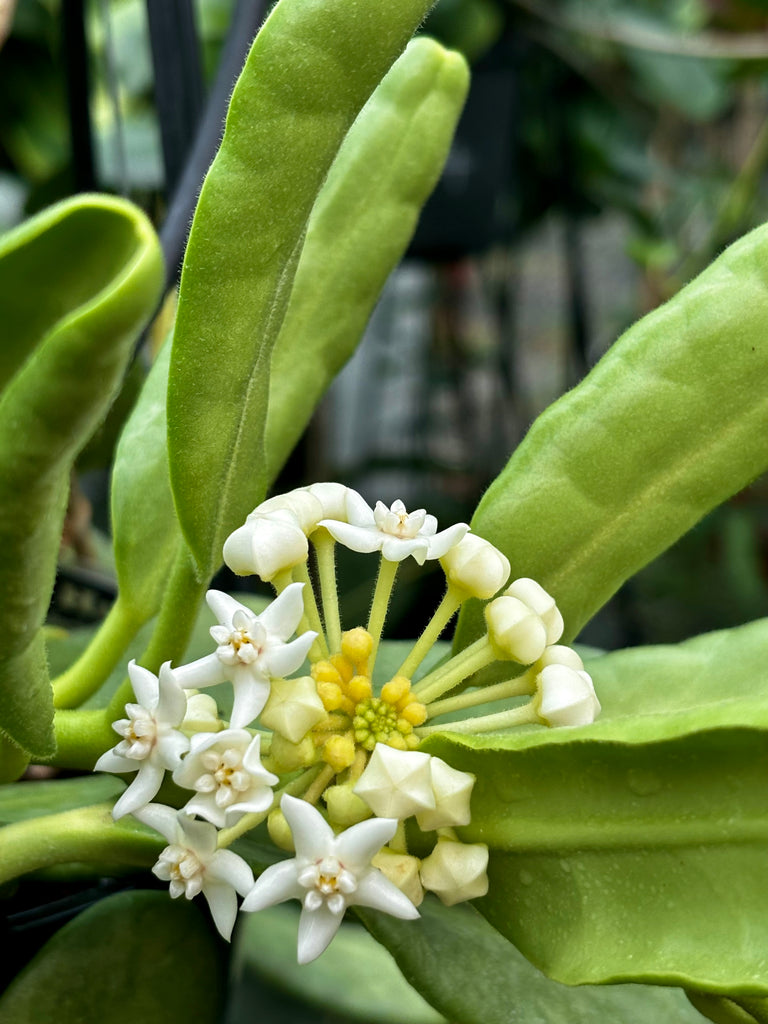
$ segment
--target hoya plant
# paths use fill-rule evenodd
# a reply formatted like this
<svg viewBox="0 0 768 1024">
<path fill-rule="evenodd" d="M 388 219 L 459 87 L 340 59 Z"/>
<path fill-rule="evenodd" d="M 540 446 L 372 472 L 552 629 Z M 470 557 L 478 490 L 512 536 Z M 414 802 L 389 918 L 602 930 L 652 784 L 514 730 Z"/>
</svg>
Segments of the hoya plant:
<svg viewBox="0 0 768 1024">
<path fill-rule="evenodd" d="M 189 237 L 172 331 L 152 367 L 115 452 L 110 505 L 119 595 L 104 622 L 58 674 L 49 672 L 61 643 L 45 627 L 73 461 L 104 416 L 163 287 L 158 241 L 143 213 L 121 199 L 86 195 L 58 204 L 0 240 L 0 574 L 0 739 L 0 880 L 3 897 L 44 892 L 50 881 L 112 882 L 110 892 L 57 931 L 0 996 L 0 1022 L 221 1020 L 227 945 L 233 937 L 286 986 L 347 1019 L 478 1023 L 768 1021 L 768 672 L 768 624 L 759 621 L 681 643 L 602 654 L 573 646 L 581 629 L 625 580 L 768 466 L 768 236 L 762 227 L 732 246 L 674 299 L 627 331 L 582 383 L 539 417 L 468 523 L 444 523 L 388 494 L 371 504 L 343 483 L 316 480 L 283 494 L 273 484 L 327 385 L 352 351 L 444 162 L 469 81 L 464 59 L 425 37 L 408 42 L 429 8 L 427 0 L 279 0 L 257 38 L 232 95 L 221 148 L 205 180 Z M 446 591 L 423 632 L 408 643 L 387 639 L 387 609 L 403 562 L 440 565 Z M 336 554 L 339 544 L 370 565 L 371 602 L 365 621 L 341 622 Z M 221 564 L 275 589 L 272 601 L 210 587 Z M 30 762 L 61 770 L 45 781 L 21 777 Z M 458 613 L 452 650 L 440 637 Z"/>
</svg>

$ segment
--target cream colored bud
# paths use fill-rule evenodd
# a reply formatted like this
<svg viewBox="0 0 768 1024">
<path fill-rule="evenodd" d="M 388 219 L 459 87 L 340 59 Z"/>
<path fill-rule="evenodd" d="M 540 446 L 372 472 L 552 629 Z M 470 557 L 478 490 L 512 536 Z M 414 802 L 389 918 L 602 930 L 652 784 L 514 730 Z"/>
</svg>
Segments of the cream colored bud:
<svg viewBox="0 0 768 1024">
<path fill-rule="evenodd" d="M 308 560 L 308 545 L 306 536 L 291 511 L 278 511 L 265 515 L 251 514 L 244 525 L 233 532 L 224 543 L 223 552 L 224 562 L 238 575 L 255 574 L 268 583 L 279 573 Z"/>
<path fill-rule="evenodd" d="M 440 560 L 449 584 L 473 597 L 488 601 L 506 583 L 510 572 L 510 563 L 504 554 L 483 538 L 470 532 L 466 534 L 458 544 L 447 552 Z"/>
<path fill-rule="evenodd" d="M 278 733 L 273 733 L 270 749 L 270 758 L 277 773 L 293 771 L 303 767 L 308 767 L 316 761 L 316 748 L 312 737 L 307 735 L 298 743 L 290 742 Z"/>
<path fill-rule="evenodd" d="M 345 828 L 364 820 L 372 816 L 372 812 L 369 806 L 358 796 L 354 793 L 349 785 L 335 785 L 325 790 L 324 795 L 330 821 L 333 825 Z"/>
<path fill-rule="evenodd" d="M 272 680 L 269 697 L 260 717 L 263 724 L 293 743 L 301 741 L 311 728 L 326 718 L 327 713 L 317 691 L 317 687 L 311 675 L 297 678 Z"/>
<path fill-rule="evenodd" d="M 420 811 L 434 809 L 435 802 L 430 773 L 430 755 L 419 751 L 399 750 L 382 743 L 376 743 L 370 760 L 354 789 L 355 793 L 363 799 L 378 817 L 404 819 Z"/>
<path fill-rule="evenodd" d="M 513 660 L 523 664 L 531 664 L 539 659 L 543 653 L 547 643 L 547 633 L 542 619 L 529 606 L 513 596 L 502 596 L 490 602 L 485 608 L 485 616 L 488 629 L 489 638 L 498 657 Z"/>
<path fill-rule="evenodd" d="M 574 649 L 564 645 L 555 644 L 546 648 L 538 662 L 537 666 L 540 670 L 551 665 L 558 665 L 565 666 L 576 671 L 583 671 L 584 667 L 582 659 Z"/>
<path fill-rule="evenodd" d="M 488 880 L 486 871 L 488 862 L 488 847 L 484 844 L 465 844 L 451 839 L 439 839 L 431 855 L 423 861 L 420 874 L 422 883 L 425 888 L 435 893 L 444 904 L 448 906 L 485 895 L 488 890 Z"/>
<path fill-rule="evenodd" d="M 544 668 L 537 678 L 538 691 L 536 696 L 537 714 L 549 726 L 573 726 L 590 724 L 595 720 L 601 709 L 591 678 L 585 671 L 578 671 L 563 665 L 554 664 Z"/>
<path fill-rule="evenodd" d="M 406 854 L 399 854 L 385 847 L 371 859 L 371 865 L 381 871 L 389 881 L 396 885 L 413 904 L 418 907 L 423 900 L 424 890 L 420 878 L 420 870 L 421 862 L 417 857 Z"/>
<path fill-rule="evenodd" d="M 277 513 L 290 512 L 306 536 L 324 516 L 323 506 L 320 501 L 305 488 L 298 488 L 284 494 L 274 496 L 261 503 L 254 511 L 253 515 L 267 515 L 271 516 Z"/>
<path fill-rule="evenodd" d="M 321 519 L 331 519 L 347 523 L 347 497 L 352 489 L 335 482 L 320 482 L 309 485 L 306 489 L 311 495 L 319 501 L 322 507 L 322 513 L 315 522 L 315 527 Z"/>
<path fill-rule="evenodd" d="M 546 645 L 555 645 L 562 635 L 564 626 L 563 619 L 556 605 L 554 598 L 545 591 L 535 580 L 528 578 L 521 578 L 513 582 L 505 591 L 503 595 L 516 598 L 524 603 L 542 619 L 546 632 Z"/>
<path fill-rule="evenodd" d="M 291 829 L 281 809 L 277 807 L 270 812 L 267 821 L 267 827 L 270 837 L 277 847 L 286 851 L 295 852 L 294 842 Z"/>
<path fill-rule="evenodd" d="M 224 724 L 219 717 L 216 701 L 209 694 L 195 693 L 190 694 L 187 690 L 187 708 L 185 716 L 179 728 L 188 735 L 199 732 L 218 732 L 223 728 Z"/>
<path fill-rule="evenodd" d="M 432 756 L 430 762 L 430 776 L 436 803 L 434 810 L 419 811 L 415 816 L 420 828 L 425 831 L 469 824 L 471 819 L 470 802 L 475 779 L 473 774 L 454 769 L 439 758 Z"/>
</svg>

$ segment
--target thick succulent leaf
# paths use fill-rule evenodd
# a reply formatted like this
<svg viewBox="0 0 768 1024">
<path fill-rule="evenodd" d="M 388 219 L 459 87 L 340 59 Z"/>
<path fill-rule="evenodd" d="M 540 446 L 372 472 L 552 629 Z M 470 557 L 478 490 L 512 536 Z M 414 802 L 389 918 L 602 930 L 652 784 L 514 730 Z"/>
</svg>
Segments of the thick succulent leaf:
<svg viewBox="0 0 768 1024">
<path fill-rule="evenodd" d="M 677 646 L 640 648 L 602 656 L 587 662 L 604 710 L 591 726 L 550 730 L 534 726 L 483 736 L 435 735 L 424 746 L 459 769 L 476 773 L 471 825 L 461 831 L 464 839 L 486 842 L 491 849 L 490 895 L 477 904 L 488 919 L 550 977 L 573 984 L 627 980 L 671 984 L 734 995 L 768 994 L 768 857 L 768 805 L 764 783 L 768 766 L 768 677 L 764 670 L 768 620 L 707 635 Z"/>
<path fill-rule="evenodd" d="M 54 578 L 71 468 L 76 456 L 106 412 L 117 389 L 136 338 L 155 306 L 162 280 L 160 248 L 150 224 L 139 210 L 118 198 L 85 195 L 60 203 L 0 241 L 0 307 L 4 321 L 2 375 L 5 385 L 0 396 L 0 620 L 4 639 L 0 667 L 0 732 L 36 757 L 52 753 L 53 747 L 51 696 L 39 630 L 47 608 Z"/>
<path fill-rule="evenodd" d="M 311 207 L 347 130 L 430 6 L 429 0 L 358 0 L 279 0 L 259 34 L 233 92 L 221 148 L 205 180 L 193 223 L 182 274 L 168 394 L 168 429 L 171 481 L 181 525 L 203 578 L 220 565 L 222 542 L 262 498 L 266 485 L 264 439 L 272 348 L 282 321 Z"/>
<path fill-rule="evenodd" d="M 619 1024 L 697 1024 L 701 1019 L 678 989 L 648 989 L 633 985 L 569 988 L 547 979 L 468 904 L 446 908 L 430 895 L 420 906 L 420 920 L 404 922 L 381 913 L 360 908 L 358 914 L 374 936 L 390 950 L 407 980 L 454 1024 Z"/>
<path fill-rule="evenodd" d="M 111 515 L 115 559 L 120 599 L 139 624 L 149 620 L 158 610 L 178 546 L 182 540 L 170 487 L 167 447 L 166 401 L 171 345 L 166 343 L 160 351 L 122 433 L 116 452 L 111 484 Z"/>
<path fill-rule="evenodd" d="M 308 422 L 318 400 L 357 345 L 387 277 L 402 256 L 414 230 L 419 211 L 436 182 L 446 158 L 468 85 L 468 69 L 462 57 L 423 37 L 412 41 L 384 78 L 349 131 L 312 210 L 287 312 L 273 352 L 265 446 L 270 479 L 274 479 Z"/>
<path fill-rule="evenodd" d="M 746 997 L 741 997 L 737 1000 L 722 996 L 698 992 L 687 992 L 688 997 L 691 1002 L 707 1019 L 712 1021 L 716 1024 L 766 1024 L 768 1020 L 768 1000 Z"/>
<path fill-rule="evenodd" d="M 165 892 L 134 891 L 113 895 L 89 908 L 55 934 L 0 998 L 0 1023 L 5 1024 L 37 1024 L 46 1020 L 60 1024 L 136 1024 L 137 1020 L 145 1024 L 218 1024 L 224 999 L 225 973 L 221 944 L 197 906 L 185 900 L 171 901 Z"/>
<path fill-rule="evenodd" d="M 708 511 L 754 479 L 768 464 L 768 331 L 768 227 L 760 227 L 731 246 L 712 265 L 668 303 L 642 319 L 625 334 L 577 387 L 551 406 L 537 421 L 480 503 L 471 527 L 506 552 L 512 564 L 512 577 L 532 576 L 556 597 L 565 619 L 567 643 L 627 578 L 669 546 Z M 462 616 L 456 642 L 463 647 L 483 629 L 480 611 L 475 601 Z"/>
</svg>

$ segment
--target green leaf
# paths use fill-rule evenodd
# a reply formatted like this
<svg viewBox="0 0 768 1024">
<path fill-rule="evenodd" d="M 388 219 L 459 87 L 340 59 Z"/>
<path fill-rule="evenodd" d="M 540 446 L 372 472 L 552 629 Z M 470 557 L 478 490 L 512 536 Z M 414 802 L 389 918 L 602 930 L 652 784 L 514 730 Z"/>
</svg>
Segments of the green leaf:
<svg viewBox="0 0 768 1024">
<path fill-rule="evenodd" d="M 429 895 L 420 906 L 420 920 L 405 923 L 382 913 L 363 909 L 356 911 L 374 936 L 390 950 L 407 980 L 444 1015 L 455 1024 L 605 1024 L 696 1024 L 700 1019 L 680 991 L 672 989 L 652 989 L 634 986 L 568 988 L 546 978 L 468 904 L 445 907 Z"/>
<path fill-rule="evenodd" d="M 508 554 L 513 577 L 532 576 L 554 595 L 565 617 L 567 643 L 625 580 L 681 536 L 709 510 L 754 479 L 768 465 L 768 395 L 763 383 L 768 376 L 768 348 L 765 325 L 768 314 L 768 228 L 762 226 L 730 247 L 709 268 L 668 303 L 641 320 L 614 345 L 582 383 L 551 406 L 537 421 L 480 503 L 471 527 Z M 460 618 L 456 644 L 463 647 L 483 629 L 477 601 Z"/>
<path fill-rule="evenodd" d="M 370 98 L 344 140 L 312 210 L 288 308 L 273 351 L 265 445 L 270 480 L 274 479 L 306 426 L 317 402 L 357 345 L 389 273 L 401 258 L 413 233 L 420 210 L 440 175 L 468 88 L 468 70 L 462 57 L 427 38 L 413 39 Z"/>
<path fill-rule="evenodd" d="M 55 934 L 23 972 L 12 983 L 0 1000 L 0 1024 L 40 1024 L 54 1021 L 60 1024 L 166 1024 L 218 1024 L 224 997 L 225 976 L 221 946 L 198 907 L 185 900 L 171 901 L 166 893 L 137 891 L 116 894 L 89 908 Z"/>
<path fill-rule="evenodd" d="M 307 965 L 300 965 L 295 961 L 299 910 L 287 905 L 268 908 L 256 914 L 244 915 L 239 931 L 237 948 L 238 976 L 250 974 L 263 978 L 324 1012 L 374 1024 L 440 1024 L 444 1020 L 405 981 L 390 955 L 357 924 L 345 922 L 322 958 Z"/>
<path fill-rule="evenodd" d="M 146 622 L 156 614 L 182 537 L 174 507 L 169 478 L 167 446 L 166 403 L 171 347 L 167 342 L 158 355 L 122 433 L 116 452 L 111 485 L 111 517 L 120 601 L 138 624 Z"/>
<path fill-rule="evenodd" d="M 53 753 L 52 702 L 40 629 L 52 591 L 72 463 L 107 411 L 125 370 L 135 339 L 154 308 L 163 279 L 159 245 L 149 222 L 138 209 L 121 199 L 80 195 L 45 212 L 0 241 L 0 302 L 5 330 L 0 372 L 4 387 L 0 396 L 0 620 L 4 641 L 0 664 L 0 732 L 35 757 Z"/>
<path fill-rule="evenodd" d="M 171 482 L 182 528 L 202 578 L 219 567 L 223 541 L 263 497 L 267 481 L 263 442 L 266 419 L 271 351 L 283 317 L 310 211 L 323 181 L 348 128 L 430 6 L 429 0 L 368 0 L 351 4 L 346 0 L 280 0 L 256 39 L 232 96 L 222 145 L 204 183 L 190 235 L 181 281 L 168 396 L 168 429 Z"/>
<path fill-rule="evenodd" d="M 461 831 L 462 839 L 487 843 L 491 849 L 490 895 L 477 904 L 490 921 L 549 976 L 573 985 L 627 980 L 679 985 L 733 996 L 768 994 L 768 857 L 768 809 L 765 782 L 768 765 L 768 681 L 764 669 L 768 620 L 703 636 L 675 647 L 641 648 L 606 655 L 587 662 L 604 710 L 592 726 L 548 730 L 537 726 L 486 736 L 437 735 L 423 745 L 458 768 L 478 775 L 472 801 L 472 824 Z"/>
<path fill-rule="evenodd" d="M 120 778 L 104 774 L 94 774 L 76 778 L 26 781 L 0 786 L 0 823 L 7 824 L 116 799 L 125 788 L 125 782 Z"/>
</svg>

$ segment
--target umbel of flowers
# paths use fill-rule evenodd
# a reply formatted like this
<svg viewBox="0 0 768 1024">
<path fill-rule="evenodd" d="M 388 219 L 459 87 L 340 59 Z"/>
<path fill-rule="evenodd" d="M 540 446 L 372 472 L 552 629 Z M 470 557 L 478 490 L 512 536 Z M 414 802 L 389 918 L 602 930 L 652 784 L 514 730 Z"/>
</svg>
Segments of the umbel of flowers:
<svg viewBox="0 0 768 1024">
<path fill-rule="evenodd" d="M 171 897 L 205 895 L 220 933 L 229 939 L 238 910 L 253 911 L 293 898 L 302 902 L 297 955 L 302 964 L 320 955 L 332 939 L 348 905 L 372 907 L 404 919 L 416 917 L 426 889 L 449 905 L 486 894 L 488 850 L 482 843 L 463 843 L 457 830 L 470 822 L 473 777 L 418 749 L 422 739 L 434 731 L 485 732 L 523 725 L 576 726 L 593 721 L 601 708 L 577 652 L 558 644 L 564 623 L 553 599 L 531 578 L 508 583 L 510 566 L 504 555 L 461 523 L 438 532 L 436 519 L 422 510 L 408 512 L 401 501 L 371 508 L 357 492 L 336 483 L 321 483 L 264 501 L 224 543 L 224 560 L 238 575 L 254 574 L 273 584 L 278 597 L 259 615 L 222 592 L 208 591 L 207 602 L 219 623 L 210 629 L 215 649 L 197 661 L 179 666 L 163 665 L 158 676 L 132 663 L 128 668 L 136 698 L 114 727 L 121 740 L 96 763 L 96 770 L 136 774 L 114 807 L 115 818 L 131 813 L 169 841 L 153 870 L 170 885 Z M 372 680 L 387 610 L 400 562 L 439 560 L 446 577 L 446 593 L 427 626 L 393 676 L 376 689 Z M 368 622 L 343 631 L 336 587 L 335 544 L 363 553 L 381 554 Z M 460 605 L 471 596 L 485 601 L 486 634 L 474 644 L 419 677 L 420 665 Z M 246 862 L 227 847 L 265 820 L 275 845 L 293 854 L 254 878 Z M 482 668 L 498 661 L 510 663 L 510 679 L 493 685 L 458 689 Z M 154 802 L 166 773 L 191 796 L 180 810 Z M 224 684 L 234 688 L 230 721 L 222 721 L 213 697 L 198 691 Z M 424 858 L 410 853 L 405 823 L 423 833 L 416 849 L 432 849 Z M 499 711 L 462 718 L 460 713 L 493 701 L 503 702 Z M 314 549 L 317 592 L 309 572 L 310 547 Z"/>
</svg>

